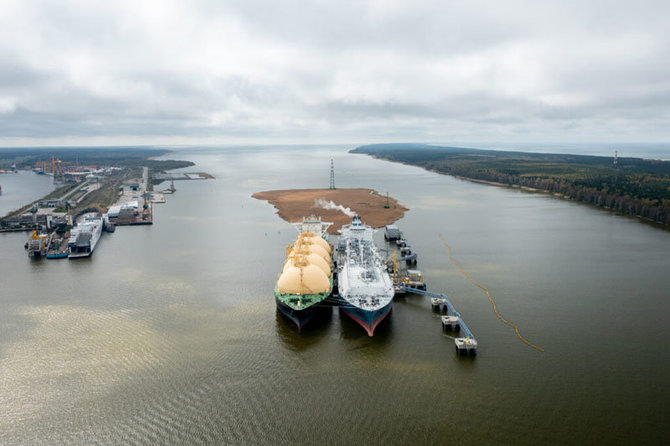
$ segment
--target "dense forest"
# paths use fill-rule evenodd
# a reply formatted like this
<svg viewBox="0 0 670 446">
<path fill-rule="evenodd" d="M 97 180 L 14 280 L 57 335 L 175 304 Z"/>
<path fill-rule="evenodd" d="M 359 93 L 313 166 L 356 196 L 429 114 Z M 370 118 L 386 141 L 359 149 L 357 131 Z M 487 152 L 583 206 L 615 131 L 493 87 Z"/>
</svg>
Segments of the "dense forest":
<svg viewBox="0 0 670 446">
<path fill-rule="evenodd" d="M 109 147 L 87 148 L 65 147 L 50 147 L 46 148 L 0 148 L 0 169 L 9 169 L 11 165 L 16 165 L 18 169 L 33 166 L 38 162 L 51 162 L 52 156 L 71 165 L 86 165 L 132 167 L 145 166 L 155 170 L 167 170 L 191 166 L 195 164 L 188 161 L 166 160 L 158 160 L 150 159 L 169 153 L 169 150 L 156 148 L 140 147 Z"/>
<path fill-rule="evenodd" d="M 615 165 L 613 157 L 560 154 L 527 153 L 434 146 L 422 144 L 376 144 L 355 148 L 352 153 L 363 153 L 376 157 L 418 166 L 441 173 L 477 180 L 536 189 L 579 201 L 652 220 L 670 226 L 670 161 L 649 160 L 637 158 L 618 158 Z"/>
</svg>

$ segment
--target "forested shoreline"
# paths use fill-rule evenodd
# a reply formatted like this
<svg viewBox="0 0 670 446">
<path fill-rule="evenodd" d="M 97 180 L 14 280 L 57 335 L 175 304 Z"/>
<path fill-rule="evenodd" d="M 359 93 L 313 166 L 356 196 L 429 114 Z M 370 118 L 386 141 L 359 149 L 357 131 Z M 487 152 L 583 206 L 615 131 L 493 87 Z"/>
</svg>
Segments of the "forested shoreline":
<svg viewBox="0 0 670 446">
<path fill-rule="evenodd" d="M 417 166 L 441 173 L 476 180 L 536 189 L 600 207 L 609 208 L 624 214 L 637 216 L 670 226 L 670 162 L 637 158 L 618 157 L 615 164 L 613 157 L 515 152 L 432 146 L 421 144 L 376 144 L 355 148 L 351 153 L 364 153 L 375 157 Z"/>
</svg>

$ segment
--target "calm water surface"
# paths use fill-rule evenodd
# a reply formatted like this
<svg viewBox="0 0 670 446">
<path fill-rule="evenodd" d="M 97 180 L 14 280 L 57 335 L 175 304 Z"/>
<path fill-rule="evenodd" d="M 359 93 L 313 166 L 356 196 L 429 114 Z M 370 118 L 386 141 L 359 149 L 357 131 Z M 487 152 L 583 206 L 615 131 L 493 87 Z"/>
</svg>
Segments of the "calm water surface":
<svg viewBox="0 0 670 446">
<path fill-rule="evenodd" d="M 0 174 L 0 186 L 2 186 L 2 192 L 0 195 L 0 217 L 46 195 L 54 189 L 53 178 L 46 175 L 38 175 L 30 171 L 19 171 L 18 173 L 4 174 Z"/>
<path fill-rule="evenodd" d="M 176 183 L 178 192 L 156 207 L 153 227 L 124 227 L 104 236 L 92 258 L 81 261 L 30 261 L 22 247 L 27 234 L 0 234 L 0 444 L 119 443 L 337 444 L 444 443 L 448 440 L 466 444 L 610 443 L 662 443 L 668 441 L 670 302 L 670 233 L 625 217 L 541 195 L 471 183 L 405 166 L 347 153 L 347 148 L 190 149 L 170 157 L 194 161 L 217 180 Z M 276 312 L 272 292 L 287 244 L 295 238 L 295 230 L 277 217 L 272 207 L 249 196 L 259 190 L 328 186 L 330 157 L 334 157 L 338 187 L 370 187 L 389 194 L 411 209 L 398 224 L 419 253 L 419 265 L 431 290 L 447 292 L 481 344 L 478 358 L 458 358 L 425 297 L 397 299 L 390 320 L 381 325 L 371 340 L 361 328 L 334 310 L 329 320 L 300 334 Z M 486 296 L 456 271 L 437 235 L 445 236 L 461 266 L 492 292 L 504 317 L 519 325 L 524 335 L 547 351 L 540 353 L 527 347 L 494 316 Z"/>
</svg>

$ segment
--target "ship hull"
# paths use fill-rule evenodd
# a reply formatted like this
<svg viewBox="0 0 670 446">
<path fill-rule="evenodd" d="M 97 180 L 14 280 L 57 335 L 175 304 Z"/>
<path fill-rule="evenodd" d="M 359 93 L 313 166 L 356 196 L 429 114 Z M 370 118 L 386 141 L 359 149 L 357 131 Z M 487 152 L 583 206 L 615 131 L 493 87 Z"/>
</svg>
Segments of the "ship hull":
<svg viewBox="0 0 670 446">
<path fill-rule="evenodd" d="M 295 324 L 299 332 L 300 332 L 305 325 L 317 317 L 317 306 L 315 305 L 299 310 L 292 308 L 284 303 L 275 296 L 276 305 L 280 312 L 288 319 Z"/>
<path fill-rule="evenodd" d="M 80 258 L 84 258 L 89 257 L 92 255 L 92 251 L 89 251 L 85 252 L 73 252 L 68 255 L 68 258 L 73 259 Z"/>
<path fill-rule="evenodd" d="M 392 309 L 392 302 L 378 309 L 372 310 L 365 310 L 355 306 L 342 298 L 340 304 L 340 309 L 348 316 L 362 327 L 370 337 L 374 336 L 374 332 L 377 327 L 390 313 Z"/>
<path fill-rule="evenodd" d="M 47 254 L 46 257 L 48 259 L 55 259 L 66 258 L 69 256 L 68 252 L 63 252 L 65 253 L 61 253 Z"/>
</svg>

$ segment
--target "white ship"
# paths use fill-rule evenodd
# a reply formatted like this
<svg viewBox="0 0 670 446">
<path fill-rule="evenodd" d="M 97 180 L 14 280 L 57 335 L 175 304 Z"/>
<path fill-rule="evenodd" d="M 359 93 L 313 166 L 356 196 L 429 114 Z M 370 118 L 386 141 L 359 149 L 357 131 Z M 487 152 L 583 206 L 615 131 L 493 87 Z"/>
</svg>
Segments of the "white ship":
<svg viewBox="0 0 670 446">
<path fill-rule="evenodd" d="M 302 221 L 297 223 L 291 223 L 295 226 L 299 233 L 310 232 L 328 241 L 328 235 L 327 231 L 329 227 L 334 223 L 330 222 L 322 222 L 321 217 L 317 217 L 313 214 L 308 217 L 303 217 Z"/>
<path fill-rule="evenodd" d="M 103 221 L 101 217 L 86 217 L 84 221 L 80 223 L 74 228 L 72 228 L 70 237 L 68 242 L 69 250 L 69 258 L 73 258 L 88 257 L 93 253 L 101 235 L 103 225 Z"/>
<path fill-rule="evenodd" d="M 374 229 L 362 223 L 360 217 L 354 217 L 351 224 L 343 226 L 339 231 L 341 235 L 338 245 L 338 284 L 340 303 L 340 308 L 349 316 L 363 327 L 369 336 L 373 336 L 376 327 L 391 312 L 394 293 L 393 284 L 379 255 L 373 240 Z"/>
</svg>

